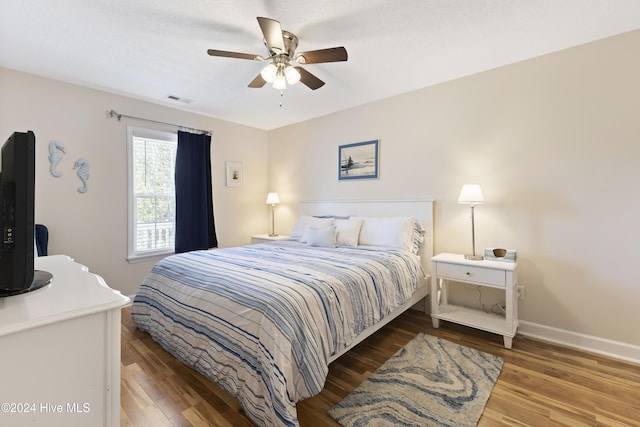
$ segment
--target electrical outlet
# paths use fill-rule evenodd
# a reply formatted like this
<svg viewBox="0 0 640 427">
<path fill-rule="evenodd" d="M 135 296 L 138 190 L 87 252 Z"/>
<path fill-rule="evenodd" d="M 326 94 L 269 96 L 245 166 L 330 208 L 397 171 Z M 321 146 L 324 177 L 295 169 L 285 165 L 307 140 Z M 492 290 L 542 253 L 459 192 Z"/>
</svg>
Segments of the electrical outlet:
<svg viewBox="0 0 640 427">
<path fill-rule="evenodd" d="M 523 301 L 525 298 L 525 287 L 523 286 L 517 286 L 518 300 Z"/>
</svg>

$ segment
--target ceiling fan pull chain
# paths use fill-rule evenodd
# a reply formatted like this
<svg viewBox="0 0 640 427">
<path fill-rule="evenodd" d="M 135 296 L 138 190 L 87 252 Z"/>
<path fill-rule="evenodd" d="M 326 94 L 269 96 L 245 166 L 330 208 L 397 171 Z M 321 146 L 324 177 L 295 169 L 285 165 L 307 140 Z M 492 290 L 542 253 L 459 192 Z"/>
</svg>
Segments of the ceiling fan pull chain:
<svg viewBox="0 0 640 427">
<path fill-rule="evenodd" d="M 284 92 L 281 89 L 280 94 L 280 101 L 279 106 L 282 107 L 283 105 L 282 99 L 283 99 Z"/>
</svg>

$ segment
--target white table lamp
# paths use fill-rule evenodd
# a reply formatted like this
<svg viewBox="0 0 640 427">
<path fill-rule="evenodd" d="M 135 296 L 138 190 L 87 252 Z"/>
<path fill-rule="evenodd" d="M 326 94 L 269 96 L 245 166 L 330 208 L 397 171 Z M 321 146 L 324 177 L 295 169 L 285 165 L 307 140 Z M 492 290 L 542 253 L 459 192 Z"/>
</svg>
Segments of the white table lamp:
<svg viewBox="0 0 640 427">
<path fill-rule="evenodd" d="M 268 235 L 271 237 L 277 236 L 277 234 L 275 234 L 274 219 L 274 211 L 275 205 L 280 203 L 278 193 L 273 192 L 269 192 L 267 196 L 266 203 L 271 205 L 272 221 L 271 233 Z"/>
<path fill-rule="evenodd" d="M 469 204 L 471 208 L 472 243 L 472 254 L 468 255 L 465 255 L 465 259 L 474 260 L 481 260 L 485 257 L 481 255 L 476 255 L 475 248 L 475 228 L 474 211 L 475 205 L 484 203 L 484 199 L 480 185 L 464 185 L 463 186 L 458 199 L 458 203 L 465 204 Z"/>
</svg>

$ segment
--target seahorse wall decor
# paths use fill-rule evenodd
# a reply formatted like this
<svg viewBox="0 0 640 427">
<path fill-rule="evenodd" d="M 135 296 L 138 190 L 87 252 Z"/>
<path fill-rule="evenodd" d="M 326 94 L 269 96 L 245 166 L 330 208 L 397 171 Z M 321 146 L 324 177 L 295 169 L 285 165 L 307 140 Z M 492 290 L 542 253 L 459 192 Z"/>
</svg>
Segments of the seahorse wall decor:
<svg viewBox="0 0 640 427">
<path fill-rule="evenodd" d="M 88 185 L 87 181 L 89 180 L 89 162 L 85 159 L 79 158 L 81 159 L 76 160 L 73 167 L 74 170 L 78 169 L 76 173 L 82 182 L 83 186 L 76 189 L 80 193 L 84 193 L 88 191 Z"/>
<path fill-rule="evenodd" d="M 53 177 L 59 177 L 63 174 L 56 170 L 58 163 L 62 160 L 63 154 L 65 154 L 64 146 L 61 142 L 57 141 L 51 141 L 49 144 L 49 154 L 50 168 L 50 172 Z"/>
</svg>

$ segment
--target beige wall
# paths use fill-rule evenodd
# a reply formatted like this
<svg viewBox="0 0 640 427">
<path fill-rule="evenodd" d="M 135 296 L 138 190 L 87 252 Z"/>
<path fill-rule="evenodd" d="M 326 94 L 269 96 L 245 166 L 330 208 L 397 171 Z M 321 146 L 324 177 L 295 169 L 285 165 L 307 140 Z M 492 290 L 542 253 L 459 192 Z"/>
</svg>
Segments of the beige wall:
<svg viewBox="0 0 640 427">
<path fill-rule="evenodd" d="M 212 156 L 216 226 L 220 246 L 233 246 L 249 243 L 251 234 L 264 233 L 269 227 L 269 212 L 265 200 L 267 190 L 267 132 L 103 92 L 0 68 L 0 136 L 5 140 L 14 131 L 33 130 L 36 136 L 36 221 L 47 225 L 50 233 L 49 251 L 53 254 L 65 253 L 103 277 L 110 286 L 130 295 L 134 293 L 153 262 L 130 264 L 126 261 L 127 251 L 127 155 L 126 128 L 128 124 L 143 127 L 174 131 L 175 128 L 125 119 L 120 122 L 107 116 L 109 109 L 125 114 L 202 129 L 213 130 Z M 53 139 L 64 143 L 67 152 L 57 169 L 64 174 L 56 179 L 49 174 L 48 145 Z M 243 161 L 244 183 L 242 188 L 225 187 L 225 161 Z M 90 162 L 89 192 L 81 194 L 75 189 L 82 185 L 72 168 L 74 160 L 82 157 Z"/>
<path fill-rule="evenodd" d="M 462 183 L 481 183 L 487 203 L 477 208 L 477 248 L 499 246 L 518 249 L 521 282 L 526 288 L 526 299 L 521 304 L 521 331 L 536 324 L 551 333 L 556 329 L 573 334 L 577 345 L 583 335 L 628 344 L 636 356 L 640 353 L 639 314 L 640 287 L 635 277 L 635 257 L 640 254 L 639 235 L 640 202 L 636 196 L 640 155 L 640 92 L 639 31 L 635 32 L 431 87 L 317 119 L 268 132 L 94 90 L 45 79 L 0 68 L 0 135 L 32 129 L 37 137 L 37 175 L 36 220 L 50 226 L 52 253 L 66 253 L 104 277 L 110 286 L 132 295 L 153 263 L 128 264 L 126 258 L 126 124 L 162 128 L 142 122 L 108 119 L 108 110 L 215 131 L 213 139 L 214 196 L 217 229 L 221 247 L 249 243 L 249 236 L 269 230 L 269 209 L 264 203 L 266 191 L 279 191 L 283 203 L 276 209 L 276 232 L 287 233 L 294 220 L 298 200 L 329 199 L 436 198 L 436 252 L 470 252 L 469 208 L 455 203 Z M 381 171 L 379 180 L 348 182 L 337 181 L 338 145 L 380 138 Z M 66 175 L 55 179 L 48 173 L 47 146 L 52 139 L 64 142 L 68 152 L 59 168 Z M 80 156 L 91 161 L 89 192 L 81 195 L 75 190 L 80 183 L 70 166 Z M 224 187 L 224 161 L 244 162 L 244 187 Z"/>
<path fill-rule="evenodd" d="M 551 333 L 556 329 L 640 346 L 640 309 L 640 285 L 635 273 L 640 247 L 640 203 L 636 186 L 640 180 L 640 64 L 640 30 L 631 33 L 497 69 L 269 132 L 270 187 L 280 193 L 283 204 L 278 210 L 280 232 L 286 232 L 294 217 L 297 200 L 335 199 L 433 198 L 437 201 L 435 245 L 436 252 L 470 253 L 469 207 L 455 203 L 462 184 L 481 183 L 487 203 L 476 208 L 476 247 L 504 247 L 518 249 L 520 282 L 526 287 L 526 299 L 520 305 L 523 324 L 543 325 Z M 354 182 L 337 181 L 338 145 L 380 138 L 380 179 Z"/>
</svg>

